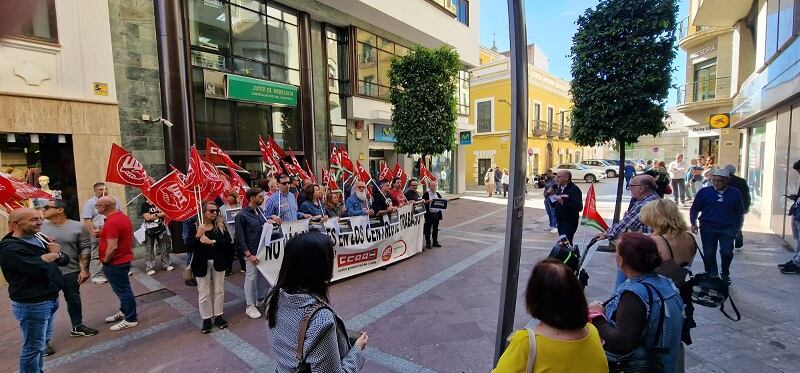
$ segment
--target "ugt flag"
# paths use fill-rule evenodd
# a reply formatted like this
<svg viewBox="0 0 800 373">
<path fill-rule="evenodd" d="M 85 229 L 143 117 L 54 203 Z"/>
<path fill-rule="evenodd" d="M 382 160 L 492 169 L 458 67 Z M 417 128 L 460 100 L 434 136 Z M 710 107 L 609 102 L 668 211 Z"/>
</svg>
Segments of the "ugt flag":
<svg viewBox="0 0 800 373">
<path fill-rule="evenodd" d="M 596 209 L 596 194 L 594 188 L 594 184 L 590 184 L 590 187 L 587 193 L 580 224 L 595 228 L 603 232 L 607 231 L 609 228 L 606 222 L 600 215 Z"/>
</svg>

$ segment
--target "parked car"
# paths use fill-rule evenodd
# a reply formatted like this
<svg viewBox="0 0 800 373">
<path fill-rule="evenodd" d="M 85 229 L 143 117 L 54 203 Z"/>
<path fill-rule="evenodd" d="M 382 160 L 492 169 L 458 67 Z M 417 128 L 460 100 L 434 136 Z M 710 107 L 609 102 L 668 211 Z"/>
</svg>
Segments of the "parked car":
<svg viewBox="0 0 800 373">
<path fill-rule="evenodd" d="M 591 183 L 599 181 L 605 178 L 605 170 L 597 168 L 592 168 L 583 164 L 573 163 L 563 163 L 555 166 L 550 170 L 554 173 L 563 170 L 571 171 L 573 181 L 582 180 L 588 183 Z"/>
<path fill-rule="evenodd" d="M 604 160 L 591 159 L 589 160 L 584 160 L 580 162 L 582 164 L 591 167 L 589 168 L 594 168 L 603 169 L 606 177 L 611 178 L 616 178 L 618 175 L 618 166 L 613 165 L 608 162 Z"/>
</svg>

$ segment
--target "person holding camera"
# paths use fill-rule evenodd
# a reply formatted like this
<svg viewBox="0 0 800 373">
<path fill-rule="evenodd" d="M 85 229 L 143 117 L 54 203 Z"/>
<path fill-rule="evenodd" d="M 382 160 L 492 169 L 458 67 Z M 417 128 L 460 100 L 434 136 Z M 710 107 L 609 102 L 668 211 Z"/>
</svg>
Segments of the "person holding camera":
<svg viewBox="0 0 800 373">
<path fill-rule="evenodd" d="M 554 209 L 548 198 L 555 193 L 558 185 L 551 169 L 546 169 L 541 181 L 543 188 L 543 195 L 545 199 L 544 203 L 546 212 L 548 216 L 549 222 L 550 233 L 558 233 L 557 222 Z"/>
<path fill-rule="evenodd" d="M 582 192 L 572 181 L 572 175 L 570 171 L 562 170 L 557 173 L 556 178 L 557 185 L 552 196 L 548 197 L 555 214 L 557 222 L 558 235 L 566 235 L 569 241 L 573 243 L 573 237 L 579 226 L 579 217 L 583 207 Z"/>
<path fill-rule="evenodd" d="M 69 265 L 70 257 L 61 251 L 60 245 L 42 237 L 40 230 L 43 220 L 40 212 L 30 208 L 19 208 L 11 212 L 8 219 L 13 228 L 0 242 L 0 268 L 8 283 L 8 293 L 11 300 L 12 312 L 19 323 L 22 336 L 22 346 L 19 359 L 19 371 L 23 373 L 40 373 L 43 369 L 43 359 L 46 349 L 53 334 L 54 316 L 58 308 L 58 293 L 63 287 L 63 276 L 58 267 Z"/>
<path fill-rule="evenodd" d="M 333 276 L 334 248 L 330 236 L 313 230 L 296 235 L 287 241 L 282 262 L 276 283 L 268 295 L 268 305 L 266 313 L 268 324 L 268 336 L 275 356 L 276 370 L 282 372 L 359 372 L 365 363 L 364 349 L 368 341 L 367 333 L 362 333 L 355 342 L 351 343 L 343 322 L 330 305 L 328 287 Z"/>
<path fill-rule="evenodd" d="M 589 306 L 589 317 L 603 340 L 611 372 L 675 372 L 677 359 L 681 346 L 684 304 L 675 286 L 671 280 L 654 272 L 662 263 L 655 240 L 641 232 L 629 232 L 621 235 L 617 243 L 615 256 L 617 265 L 628 279 L 616 288 L 613 297 L 604 303 L 592 302 Z"/>
<path fill-rule="evenodd" d="M 146 269 L 146 274 L 150 276 L 155 275 L 155 259 L 156 253 L 155 248 L 157 247 L 161 258 L 162 268 L 166 271 L 170 271 L 174 270 L 174 266 L 172 265 L 170 256 L 171 250 L 171 240 L 168 229 L 164 223 L 165 214 L 146 197 L 140 208 L 140 213 L 144 219 L 145 231 Z"/>
</svg>

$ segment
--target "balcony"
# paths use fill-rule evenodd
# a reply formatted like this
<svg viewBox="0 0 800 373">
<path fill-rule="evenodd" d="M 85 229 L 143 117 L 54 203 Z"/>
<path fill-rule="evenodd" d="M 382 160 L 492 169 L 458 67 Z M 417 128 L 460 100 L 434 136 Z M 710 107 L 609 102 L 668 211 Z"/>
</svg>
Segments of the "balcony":
<svg viewBox="0 0 800 373">
<path fill-rule="evenodd" d="M 688 83 L 682 86 L 678 87 L 677 92 L 676 109 L 680 112 L 685 113 L 703 109 L 721 106 L 728 106 L 732 105 L 731 89 L 731 82 L 730 77 L 722 77 L 718 78 L 703 80 Z"/>
<path fill-rule="evenodd" d="M 571 125 L 567 124 L 562 124 L 559 129 L 559 135 L 558 137 L 562 139 L 567 139 L 570 137 L 571 133 Z"/>
<path fill-rule="evenodd" d="M 559 133 L 559 127 L 558 123 L 554 122 L 548 122 L 546 123 L 547 127 L 547 131 L 546 134 L 548 138 L 556 137 Z"/>
<path fill-rule="evenodd" d="M 747 16 L 755 0 L 701 0 L 695 14 L 693 24 L 698 25 L 726 27 L 731 27 L 739 20 Z"/>
<path fill-rule="evenodd" d="M 695 47 L 720 35 L 732 31 L 732 28 L 726 28 L 706 26 L 697 26 L 692 24 L 692 20 L 688 16 L 682 20 L 678 26 L 678 35 L 679 46 L 684 50 Z"/>
<path fill-rule="evenodd" d="M 542 136 L 544 133 L 544 122 L 540 120 L 531 120 L 530 136 Z"/>
</svg>

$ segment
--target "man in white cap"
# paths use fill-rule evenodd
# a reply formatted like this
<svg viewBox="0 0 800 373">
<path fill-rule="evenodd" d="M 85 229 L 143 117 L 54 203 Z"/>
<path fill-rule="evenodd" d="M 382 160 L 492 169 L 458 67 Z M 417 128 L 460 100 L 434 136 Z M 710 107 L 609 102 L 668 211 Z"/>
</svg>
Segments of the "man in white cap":
<svg viewBox="0 0 800 373">
<path fill-rule="evenodd" d="M 700 232 L 703 249 L 705 269 L 707 274 L 713 276 L 721 275 L 722 279 L 731 284 L 729 271 L 733 258 L 734 239 L 742 227 L 744 218 L 744 206 L 741 194 L 737 189 L 728 186 L 731 174 L 727 169 L 722 168 L 714 171 L 711 178 L 712 187 L 703 188 L 697 193 L 690 210 L 690 218 L 692 233 Z M 721 263 L 721 274 L 718 268 L 716 256 L 718 246 L 720 251 Z M 698 219 L 701 224 L 698 229 Z"/>
</svg>

